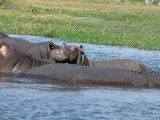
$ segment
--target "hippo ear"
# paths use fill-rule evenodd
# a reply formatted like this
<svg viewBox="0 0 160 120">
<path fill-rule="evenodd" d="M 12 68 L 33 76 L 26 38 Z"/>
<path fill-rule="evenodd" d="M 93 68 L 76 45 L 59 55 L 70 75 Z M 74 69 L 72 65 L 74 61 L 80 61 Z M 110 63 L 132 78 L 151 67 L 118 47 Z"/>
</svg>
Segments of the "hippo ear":
<svg viewBox="0 0 160 120">
<path fill-rule="evenodd" d="M 66 47 L 66 43 L 64 41 L 63 44 L 62 43 L 61 48 L 65 48 Z"/>
<path fill-rule="evenodd" d="M 8 45 L 4 43 L 0 43 L 0 54 L 5 57 L 6 55 L 7 57 L 8 52 L 9 54 L 10 49 Z"/>
<path fill-rule="evenodd" d="M 82 52 L 84 49 L 83 45 L 80 45 L 79 50 Z"/>
<path fill-rule="evenodd" d="M 73 46 L 69 49 L 72 51 L 74 51 L 78 50 L 77 46 Z"/>
<path fill-rule="evenodd" d="M 56 48 L 56 46 L 52 44 L 49 44 L 50 51 L 51 50 L 52 50 Z"/>
</svg>

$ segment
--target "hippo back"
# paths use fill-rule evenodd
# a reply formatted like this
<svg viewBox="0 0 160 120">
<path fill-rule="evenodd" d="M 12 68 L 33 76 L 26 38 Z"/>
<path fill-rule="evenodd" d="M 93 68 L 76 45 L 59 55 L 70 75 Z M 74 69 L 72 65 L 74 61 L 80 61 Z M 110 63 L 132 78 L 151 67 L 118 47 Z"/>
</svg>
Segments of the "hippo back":
<svg viewBox="0 0 160 120">
<path fill-rule="evenodd" d="M 128 59 L 113 59 L 115 60 L 105 61 L 90 61 L 90 66 L 93 66 L 107 68 L 118 68 L 123 69 L 130 70 L 134 72 L 142 73 L 145 72 L 145 73 L 147 72 L 151 72 L 151 70 L 149 68 L 142 64 L 136 61 Z"/>
<path fill-rule="evenodd" d="M 9 37 L 7 34 L 0 32 L 0 39 L 7 37 Z"/>
<path fill-rule="evenodd" d="M 33 43 L 26 40 L 21 39 L 17 38 L 7 37 L 3 37 L 5 38 L 0 39 L 0 42 L 5 42 L 11 44 L 13 44 L 21 46 L 28 46 L 32 44 L 33 44 Z"/>
<path fill-rule="evenodd" d="M 0 32 L 0 42 L 5 42 L 5 43 L 18 45 L 23 47 L 24 46 L 28 46 L 32 44 L 33 44 L 33 43 L 23 39 L 11 37 L 4 33 Z"/>
</svg>

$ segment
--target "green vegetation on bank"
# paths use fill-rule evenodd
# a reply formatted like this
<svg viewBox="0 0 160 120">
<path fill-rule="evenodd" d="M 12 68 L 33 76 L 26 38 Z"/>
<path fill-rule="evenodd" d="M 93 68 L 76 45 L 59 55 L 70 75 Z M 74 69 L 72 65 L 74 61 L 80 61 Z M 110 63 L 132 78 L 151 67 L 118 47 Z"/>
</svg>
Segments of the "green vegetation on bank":
<svg viewBox="0 0 160 120">
<path fill-rule="evenodd" d="M 82 42 L 111 45 L 126 46 L 138 48 L 149 49 L 160 50 L 160 6 L 150 4 L 146 5 L 139 0 L 124 0 L 124 3 L 118 2 L 116 3 L 111 0 L 0 0 L 0 32 L 11 34 L 37 35 L 39 36 L 52 37 L 67 41 Z"/>
</svg>

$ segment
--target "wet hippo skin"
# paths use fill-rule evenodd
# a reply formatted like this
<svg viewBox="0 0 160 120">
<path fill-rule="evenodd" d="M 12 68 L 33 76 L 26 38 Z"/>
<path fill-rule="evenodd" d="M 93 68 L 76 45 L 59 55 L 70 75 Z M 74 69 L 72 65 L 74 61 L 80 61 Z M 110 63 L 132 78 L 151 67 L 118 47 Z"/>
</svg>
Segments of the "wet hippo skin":
<svg viewBox="0 0 160 120">
<path fill-rule="evenodd" d="M 0 39 L 7 37 L 9 37 L 7 34 L 0 32 Z"/>
<path fill-rule="evenodd" d="M 66 45 L 64 42 L 61 46 L 61 47 L 56 48 L 53 50 L 52 51 L 50 57 L 54 59 L 57 63 L 65 63 L 76 64 L 86 66 L 92 66 L 106 68 L 116 68 L 130 70 L 136 72 L 150 72 L 150 69 L 144 65 L 138 62 L 132 60 L 126 59 L 116 59 L 108 61 L 92 61 L 88 59 L 83 51 L 83 47 L 82 44 L 79 48 L 76 46 L 66 46 Z"/>
<path fill-rule="evenodd" d="M 26 40 L 17 38 L 11 37 L 4 33 L 0 32 L 0 42 L 6 42 L 4 43 L 14 44 L 22 46 L 27 46 L 33 44 L 33 43 Z"/>
<path fill-rule="evenodd" d="M 160 72 L 145 73 L 143 74 L 131 72 L 132 71 L 121 69 L 115 68 L 111 68 L 89 67 L 80 65 L 66 64 L 57 63 L 46 60 L 38 59 L 36 59 L 30 56 L 24 49 L 19 46 L 11 44 L 4 43 L 0 43 L 0 72 L 3 73 L 11 73 L 13 78 L 14 77 L 23 77 L 40 79 L 44 78 L 52 80 L 57 80 L 60 82 L 66 82 L 72 84 L 90 84 L 115 86 L 119 86 L 140 87 L 147 87 L 151 88 L 156 87 L 160 88 Z"/>
<path fill-rule="evenodd" d="M 41 79 L 46 80 L 44 79 L 68 83 L 73 84 L 95 85 L 110 86 L 128 87 L 132 87 L 145 88 L 143 87 L 150 88 L 160 88 L 160 74 L 159 72 L 155 72 L 143 74 L 131 72 L 132 71 L 122 69 L 114 68 L 107 68 L 91 67 L 83 66 L 79 65 L 67 64 L 56 63 L 58 64 L 51 64 L 45 65 L 38 67 L 36 67 L 27 71 L 16 75 L 16 77 L 23 78 L 28 78 Z"/>
<path fill-rule="evenodd" d="M 58 48 L 60 47 L 52 42 L 39 42 L 41 43 L 37 43 L 27 46 L 27 48 L 29 51 L 31 56 L 35 58 L 46 59 L 52 59 L 50 57 L 50 53 L 53 49 Z"/>
<path fill-rule="evenodd" d="M 9 37 L 7 34 L 0 32 L 0 42 L 3 42 L 16 45 L 21 46 L 20 48 L 24 49 L 24 48 L 26 49 L 25 52 L 29 52 L 32 57 L 36 58 L 45 59 L 49 59 L 50 57 L 50 53 L 54 48 L 58 47 L 58 46 L 54 44 L 55 43 L 49 41 L 47 42 L 33 43 L 26 40 L 21 39 L 17 38 Z"/>
<path fill-rule="evenodd" d="M 16 73 L 35 67 L 40 66 L 46 64 L 55 63 L 55 62 L 53 59 L 52 61 L 50 60 L 46 61 L 48 60 L 37 59 L 32 57 L 31 56 L 28 50 L 23 47 L 17 45 L 5 43 L 3 42 L 4 43 L 0 43 L 0 72 L 3 73 Z"/>
</svg>

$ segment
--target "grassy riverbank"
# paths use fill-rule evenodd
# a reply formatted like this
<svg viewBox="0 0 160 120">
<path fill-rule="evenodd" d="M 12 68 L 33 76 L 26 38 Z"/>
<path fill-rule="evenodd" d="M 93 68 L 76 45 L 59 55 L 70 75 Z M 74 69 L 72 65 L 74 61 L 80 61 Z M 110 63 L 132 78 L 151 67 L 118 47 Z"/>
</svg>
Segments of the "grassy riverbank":
<svg viewBox="0 0 160 120">
<path fill-rule="evenodd" d="M 6 2 L 5 5 L 0 5 L 0 31 L 3 32 L 13 34 L 25 34 L 34 35 L 57 38 L 62 40 L 78 42 L 85 42 L 98 44 L 115 45 L 126 46 L 140 48 L 149 49 L 160 50 L 160 6 L 152 5 L 146 5 L 140 2 L 134 2 L 137 0 L 132 0 L 132 5 L 129 0 L 125 3 L 113 3 L 112 0 L 8 0 L 11 2 Z M 0 0 L 1 2 L 6 0 Z M 8 8 L 5 7 L 8 6 Z"/>
</svg>

